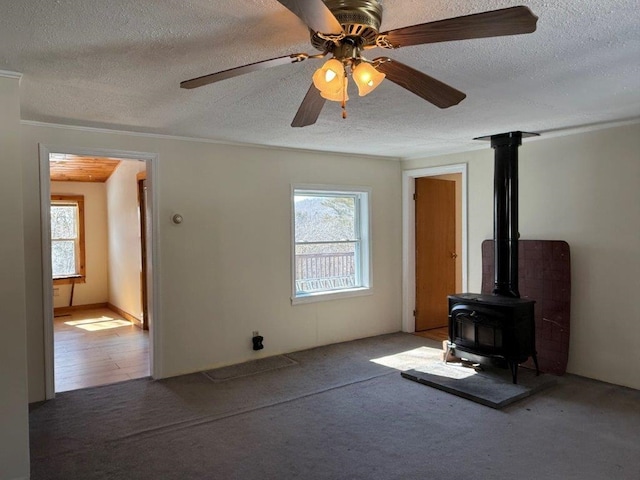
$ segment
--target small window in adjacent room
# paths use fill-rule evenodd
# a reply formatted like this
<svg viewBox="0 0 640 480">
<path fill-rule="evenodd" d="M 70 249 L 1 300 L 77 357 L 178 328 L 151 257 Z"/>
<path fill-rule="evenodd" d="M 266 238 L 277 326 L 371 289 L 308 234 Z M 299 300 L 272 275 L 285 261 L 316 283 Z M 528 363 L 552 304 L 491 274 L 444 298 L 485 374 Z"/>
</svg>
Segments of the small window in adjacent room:
<svg viewBox="0 0 640 480">
<path fill-rule="evenodd" d="M 51 195 L 51 245 L 52 271 L 54 284 L 77 282 L 84 282 L 85 271 L 84 222 L 84 197 L 80 195 Z"/>
<path fill-rule="evenodd" d="M 293 188 L 293 211 L 294 215 L 293 240 L 293 304 L 368 293 L 371 285 L 370 278 L 369 191 L 365 189 L 351 189 L 323 187 Z"/>
</svg>

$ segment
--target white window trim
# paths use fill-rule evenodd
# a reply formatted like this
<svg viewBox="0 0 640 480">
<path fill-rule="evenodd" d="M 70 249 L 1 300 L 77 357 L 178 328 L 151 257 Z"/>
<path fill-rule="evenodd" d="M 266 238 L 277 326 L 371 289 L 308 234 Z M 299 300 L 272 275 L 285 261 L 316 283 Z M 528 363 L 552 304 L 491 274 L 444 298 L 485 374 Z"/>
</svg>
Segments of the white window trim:
<svg viewBox="0 0 640 480">
<path fill-rule="evenodd" d="M 372 200 L 372 188 L 363 186 L 357 186 L 306 184 L 292 184 L 290 196 L 291 214 L 291 233 L 290 237 L 291 253 L 291 304 L 295 305 L 334 300 L 353 297 L 373 295 L 372 253 L 371 236 Z M 324 193 L 365 194 L 366 200 L 361 202 L 359 215 L 360 229 L 361 259 L 365 260 L 360 270 L 362 286 L 348 289 L 307 293 L 302 295 L 297 295 L 295 284 L 295 203 L 294 199 L 296 190 L 302 190 L 311 192 Z M 366 212 L 366 219 L 361 214 L 362 210 Z"/>
</svg>

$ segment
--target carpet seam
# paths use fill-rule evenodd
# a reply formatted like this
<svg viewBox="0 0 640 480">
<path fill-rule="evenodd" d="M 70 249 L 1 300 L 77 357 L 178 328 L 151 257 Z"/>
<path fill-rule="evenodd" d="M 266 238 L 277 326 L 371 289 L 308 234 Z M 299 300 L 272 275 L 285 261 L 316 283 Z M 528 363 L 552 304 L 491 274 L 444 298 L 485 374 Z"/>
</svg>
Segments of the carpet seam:
<svg viewBox="0 0 640 480">
<path fill-rule="evenodd" d="M 147 429 L 121 436 L 115 439 L 107 440 L 107 442 L 115 442 L 142 437 L 150 437 L 189 428 L 216 422 L 231 418 L 293 402 L 335 390 L 366 382 L 387 376 L 397 374 L 397 372 L 389 372 L 377 375 L 363 379 L 331 387 L 290 398 L 234 412 L 219 415 L 200 417 L 191 420 L 187 420 L 168 425 Z"/>
<path fill-rule="evenodd" d="M 207 379 L 215 383 L 223 383 L 229 381 L 245 378 L 256 375 L 273 371 L 279 370 L 283 368 L 291 367 L 299 364 L 299 363 L 285 354 L 275 356 L 285 358 L 293 363 L 282 365 L 259 371 L 243 374 L 217 379 L 212 376 L 208 373 L 217 370 L 215 369 L 201 372 Z M 261 360 L 254 360 L 251 362 L 258 362 Z M 224 368 L 230 368 L 228 367 L 221 367 Z M 235 367 L 233 365 L 229 367 Z"/>
</svg>

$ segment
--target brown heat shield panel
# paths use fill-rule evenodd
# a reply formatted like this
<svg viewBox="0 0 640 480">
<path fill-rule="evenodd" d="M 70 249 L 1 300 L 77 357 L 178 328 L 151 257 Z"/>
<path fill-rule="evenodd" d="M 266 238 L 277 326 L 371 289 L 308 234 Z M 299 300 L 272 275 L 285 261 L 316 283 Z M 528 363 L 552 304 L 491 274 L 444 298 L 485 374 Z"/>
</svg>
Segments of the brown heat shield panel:
<svg viewBox="0 0 640 480">
<path fill-rule="evenodd" d="M 519 288 L 521 297 L 536 301 L 535 310 L 536 347 L 540 371 L 560 375 L 565 374 L 568 360 L 570 331 L 570 300 L 571 294 L 570 249 L 568 244 L 563 241 L 531 240 L 519 240 L 518 266 Z M 491 294 L 494 287 L 494 240 L 485 240 L 482 244 L 482 294 Z M 524 364 L 526 367 L 535 368 L 530 360 Z"/>
</svg>

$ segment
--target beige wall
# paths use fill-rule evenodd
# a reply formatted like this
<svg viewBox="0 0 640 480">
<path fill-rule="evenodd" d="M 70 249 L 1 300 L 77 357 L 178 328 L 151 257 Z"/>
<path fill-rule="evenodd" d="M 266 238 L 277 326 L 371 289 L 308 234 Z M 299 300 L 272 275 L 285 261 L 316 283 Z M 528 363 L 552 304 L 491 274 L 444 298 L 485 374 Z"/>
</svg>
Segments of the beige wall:
<svg viewBox="0 0 640 480">
<path fill-rule="evenodd" d="M 29 391 L 31 402 L 44 397 L 44 383 L 39 231 L 38 144 L 157 153 L 159 261 L 154 267 L 159 275 L 160 326 L 162 338 L 159 346 L 161 374 L 169 376 L 330 343 L 397 331 L 401 329 L 401 174 L 399 162 L 361 157 L 224 145 L 23 124 L 21 129 L 25 192 L 25 231 L 32 237 L 26 257 L 27 271 L 27 300 L 33 307 L 28 311 Z M 290 188 L 293 183 L 360 185 L 372 187 L 373 295 L 303 305 L 291 306 L 291 211 Z M 257 329 L 265 338 L 265 349 L 257 353 L 251 350 L 251 333 Z M 173 213 L 183 214 L 184 222 L 179 226 L 172 224 L 170 218 Z"/>
<path fill-rule="evenodd" d="M 2 237 L 0 244 L 0 320 L 1 324 L 0 343 L 0 479 L 26 479 L 29 475 L 28 425 L 27 394 L 26 321 L 25 298 L 24 243 L 22 201 L 22 177 L 20 157 L 20 128 L 19 79 L 5 76 L 0 71 L 0 191 L 0 202 L 4 207 L 0 222 Z"/>
<path fill-rule="evenodd" d="M 75 284 L 73 295 L 73 306 L 101 303 L 105 303 L 109 300 L 108 291 L 108 267 L 107 260 L 108 244 L 106 188 L 104 183 L 80 182 L 51 182 L 51 194 L 58 194 L 84 195 L 85 227 L 85 250 L 86 282 Z M 71 285 L 54 285 L 54 307 L 64 307 L 69 306 L 71 291 Z"/>
<path fill-rule="evenodd" d="M 140 219 L 138 213 L 138 206 L 137 173 L 145 170 L 145 163 L 141 161 L 122 161 L 106 183 L 108 207 L 108 223 L 109 227 L 108 256 L 109 272 L 108 297 L 111 304 L 126 312 L 136 318 L 142 321 L 141 278 L 141 250 Z"/>
<path fill-rule="evenodd" d="M 519 152 L 520 166 L 520 209 L 519 224 L 522 239 L 566 240 L 571 247 L 572 277 L 571 332 L 569 372 L 640 389 L 640 304 L 635 297 L 640 288 L 640 123 L 620 127 L 561 137 L 525 141 Z M 403 162 L 404 169 L 451 164 L 468 163 L 469 291 L 481 291 L 481 241 L 492 237 L 493 152 L 488 145 L 486 149 L 468 153 Z"/>
</svg>

